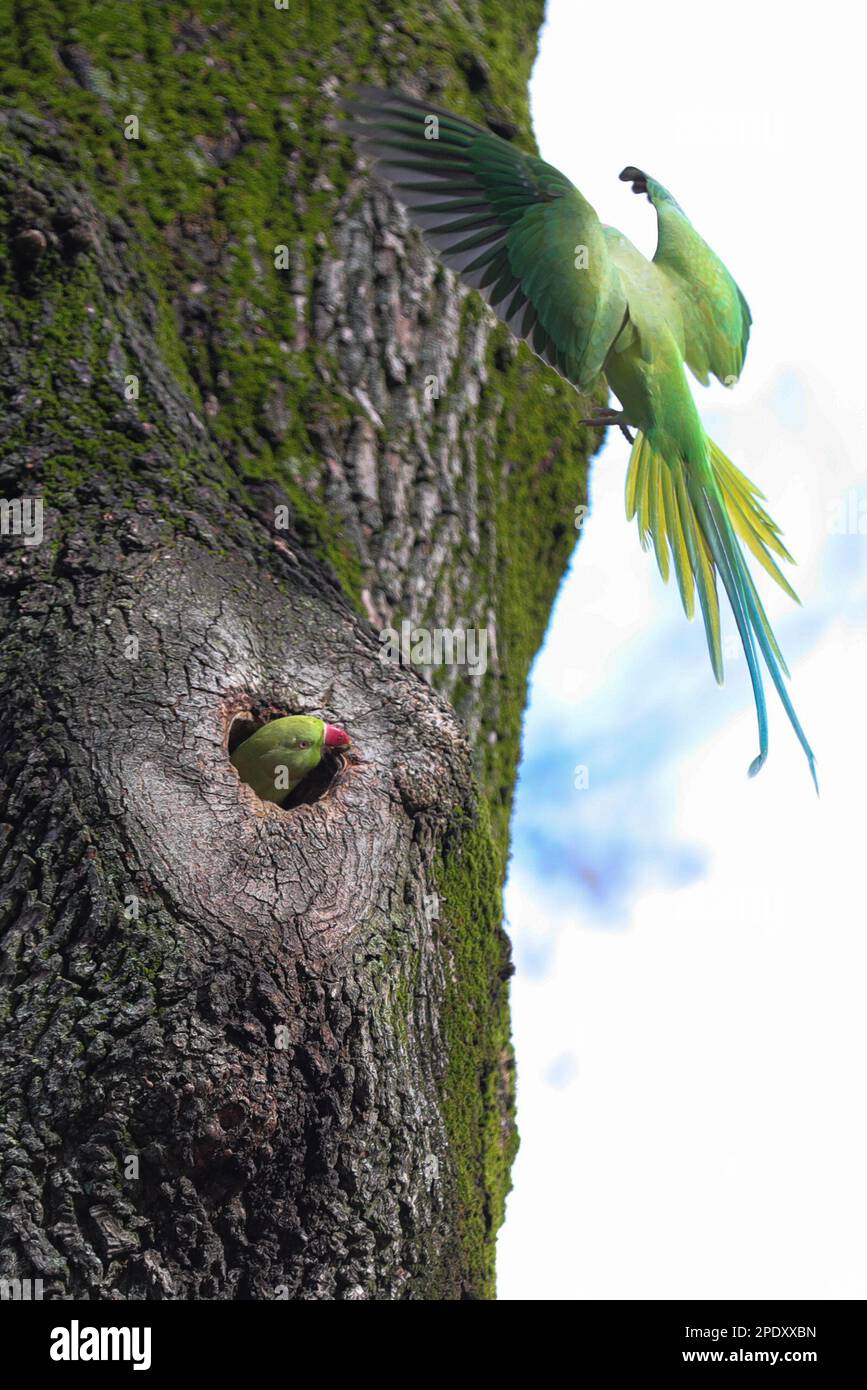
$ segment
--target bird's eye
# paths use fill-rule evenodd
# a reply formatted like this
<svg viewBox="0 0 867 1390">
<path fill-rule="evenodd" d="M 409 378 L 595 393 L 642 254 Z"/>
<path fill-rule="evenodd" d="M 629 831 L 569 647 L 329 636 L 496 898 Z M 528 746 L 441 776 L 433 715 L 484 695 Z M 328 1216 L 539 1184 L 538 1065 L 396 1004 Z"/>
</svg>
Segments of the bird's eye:
<svg viewBox="0 0 867 1390">
<path fill-rule="evenodd" d="M 310 747 L 309 741 L 299 740 L 296 746 L 300 749 L 306 749 Z"/>
</svg>

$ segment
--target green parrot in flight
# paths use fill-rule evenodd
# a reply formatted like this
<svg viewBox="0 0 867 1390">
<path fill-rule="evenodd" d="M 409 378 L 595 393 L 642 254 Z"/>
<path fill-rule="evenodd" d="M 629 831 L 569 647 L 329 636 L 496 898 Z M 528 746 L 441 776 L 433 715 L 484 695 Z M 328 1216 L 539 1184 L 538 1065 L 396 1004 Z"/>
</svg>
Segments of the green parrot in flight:
<svg viewBox="0 0 867 1390">
<path fill-rule="evenodd" d="M 262 800 L 282 804 L 302 779 L 318 766 L 326 748 L 348 747 L 351 741 L 344 730 L 315 717 L 303 716 L 288 716 L 273 720 L 260 728 L 236 748 L 230 759 L 241 779 L 251 787 Z"/>
<path fill-rule="evenodd" d="M 343 104 L 348 131 L 445 262 L 482 296 L 511 331 L 580 392 L 587 391 L 603 370 L 623 409 L 598 411 L 586 424 L 618 424 L 633 444 L 626 477 L 627 516 L 636 516 L 642 547 L 652 546 L 665 581 L 673 567 L 686 615 L 693 618 L 697 592 L 714 675 L 723 682 L 717 575 L 728 596 L 747 660 L 757 712 L 760 751 L 748 769 L 753 776 L 764 764 L 768 750 L 768 724 L 760 654 L 806 756 L 816 786 L 815 759 L 783 683 L 787 670 L 742 552 L 741 541 L 787 594 L 798 599 L 773 557 L 791 561 L 779 529 L 762 507 L 763 495 L 705 434 L 688 382 L 684 365 L 706 386 L 711 373 L 726 386 L 738 380 L 746 353 L 752 315 L 732 276 L 663 186 L 638 168 L 628 167 L 619 176 L 654 205 L 659 241 L 651 262 L 616 229 L 603 225 L 581 192 L 559 170 L 470 121 L 400 92 L 359 86 Z"/>
</svg>

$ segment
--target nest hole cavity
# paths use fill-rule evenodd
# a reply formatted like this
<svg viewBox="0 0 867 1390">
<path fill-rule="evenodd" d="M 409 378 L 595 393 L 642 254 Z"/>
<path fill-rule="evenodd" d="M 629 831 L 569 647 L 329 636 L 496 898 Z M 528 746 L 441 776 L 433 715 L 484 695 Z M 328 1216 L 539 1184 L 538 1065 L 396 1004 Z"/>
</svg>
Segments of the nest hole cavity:
<svg viewBox="0 0 867 1390">
<path fill-rule="evenodd" d="M 347 764 L 346 756 L 340 749 L 325 749 L 318 765 L 304 777 L 280 805 L 280 809 L 287 810 L 326 799 L 341 779 Z M 230 757 L 238 747 L 261 728 L 276 719 L 285 717 L 292 711 L 269 711 L 267 715 L 260 716 L 251 712 L 239 714 L 232 721 L 227 736 L 227 752 Z"/>
</svg>

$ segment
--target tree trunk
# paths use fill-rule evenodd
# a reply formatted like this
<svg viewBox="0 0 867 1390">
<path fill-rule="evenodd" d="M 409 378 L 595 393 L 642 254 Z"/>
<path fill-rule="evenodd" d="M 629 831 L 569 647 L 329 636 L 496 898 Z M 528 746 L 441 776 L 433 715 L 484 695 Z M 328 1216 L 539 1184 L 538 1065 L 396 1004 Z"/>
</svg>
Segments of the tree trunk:
<svg viewBox="0 0 867 1390">
<path fill-rule="evenodd" d="M 0 430 L 2 441 L 3 724 L 0 889 L 2 1278 L 42 1279 L 46 1297 L 105 1299 L 441 1299 L 493 1297 L 493 1252 L 516 1142 L 501 893 L 527 674 L 575 535 L 574 508 L 586 500 L 583 406 L 443 270 L 341 137 L 335 97 L 352 78 L 397 84 L 470 115 L 529 148 L 525 92 L 542 0 L 387 5 L 237 6 L 30 0 L 2 36 Z M 353 747 L 306 784 L 287 809 L 263 803 L 237 779 L 228 750 L 255 722 L 286 712 L 313 712 L 347 727 Z M 384 660 L 383 629 L 473 629 L 487 638 L 487 671 Z"/>
</svg>

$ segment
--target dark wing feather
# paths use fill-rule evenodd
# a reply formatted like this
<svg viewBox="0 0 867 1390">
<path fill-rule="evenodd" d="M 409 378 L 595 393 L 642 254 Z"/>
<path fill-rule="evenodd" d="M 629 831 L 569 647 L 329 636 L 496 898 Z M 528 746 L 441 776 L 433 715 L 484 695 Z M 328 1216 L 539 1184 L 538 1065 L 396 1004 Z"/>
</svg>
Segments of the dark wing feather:
<svg viewBox="0 0 867 1390">
<path fill-rule="evenodd" d="M 357 87 L 343 106 L 350 118 L 345 126 L 444 261 L 485 298 L 499 318 L 545 362 L 578 387 L 585 388 L 596 378 L 626 316 L 627 304 L 619 273 L 611 261 L 596 212 L 566 177 L 550 165 L 519 150 L 490 131 L 417 98 L 380 88 Z"/>
</svg>

